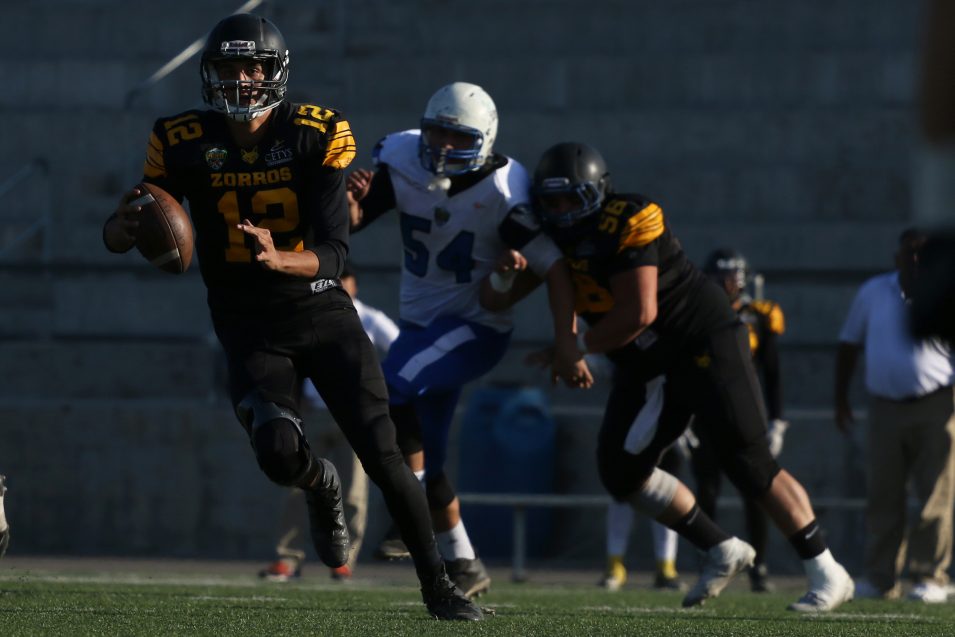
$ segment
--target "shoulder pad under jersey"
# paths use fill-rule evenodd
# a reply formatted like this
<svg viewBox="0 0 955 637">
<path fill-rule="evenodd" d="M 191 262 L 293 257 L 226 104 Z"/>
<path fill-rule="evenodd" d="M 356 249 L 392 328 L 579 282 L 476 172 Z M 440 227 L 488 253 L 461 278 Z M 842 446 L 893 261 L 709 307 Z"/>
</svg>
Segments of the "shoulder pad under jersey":
<svg viewBox="0 0 955 637">
<path fill-rule="evenodd" d="M 323 165 L 338 169 L 346 168 L 356 156 L 357 146 L 349 124 L 339 111 L 312 104 L 298 104 L 293 108 L 292 121 L 293 125 L 307 127 L 316 131 L 322 136 L 324 152 Z"/>
</svg>

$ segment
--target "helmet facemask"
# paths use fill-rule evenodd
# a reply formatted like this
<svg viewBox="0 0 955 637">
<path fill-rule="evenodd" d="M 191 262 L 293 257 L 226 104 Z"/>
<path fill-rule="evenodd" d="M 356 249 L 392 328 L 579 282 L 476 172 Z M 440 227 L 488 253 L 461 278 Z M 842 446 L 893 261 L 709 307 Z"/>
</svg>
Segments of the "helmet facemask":
<svg viewBox="0 0 955 637">
<path fill-rule="evenodd" d="M 549 177 L 534 185 L 531 193 L 536 202 L 536 208 L 540 211 L 541 221 L 547 226 L 559 229 L 571 228 L 598 211 L 601 207 L 605 193 L 600 185 L 585 181 L 574 184 L 566 177 Z"/>
<path fill-rule="evenodd" d="M 484 145 L 484 135 L 477 129 L 432 119 L 422 119 L 419 146 L 419 156 L 422 166 L 431 173 L 440 176 L 454 176 L 472 172 L 481 168 L 485 162 L 487 154 L 482 152 Z M 448 133 L 467 141 L 460 144 L 460 148 L 441 143 L 436 143 L 435 137 L 446 138 Z"/>
<path fill-rule="evenodd" d="M 220 52 L 204 54 L 200 69 L 203 85 L 203 100 L 212 108 L 237 121 L 250 121 L 278 106 L 283 100 L 287 91 L 289 55 L 287 51 L 281 52 L 270 50 L 257 51 L 255 41 L 234 40 L 222 42 Z M 218 65 L 231 61 L 241 61 L 250 64 L 261 63 L 264 79 L 220 79 Z"/>
</svg>

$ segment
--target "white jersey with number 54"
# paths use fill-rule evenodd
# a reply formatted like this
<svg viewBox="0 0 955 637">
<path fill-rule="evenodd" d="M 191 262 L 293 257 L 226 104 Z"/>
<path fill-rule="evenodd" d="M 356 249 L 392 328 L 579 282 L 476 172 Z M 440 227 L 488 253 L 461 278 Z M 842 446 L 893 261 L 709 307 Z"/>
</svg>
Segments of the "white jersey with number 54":
<svg viewBox="0 0 955 637">
<path fill-rule="evenodd" d="M 510 248 L 518 249 L 527 259 L 531 270 L 543 278 L 553 263 L 561 257 L 559 250 L 545 235 L 536 232 L 537 223 L 529 211 L 529 179 L 524 166 L 512 159 L 473 185 L 449 197 L 446 190 L 432 185 L 436 177 L 422 167 L 418 157 L 419 130 L 409 130 L 388 135 L 380 142 L 375 159 L 378 165 L 387 165 L 399 214 L 404 254 L 400 298 L 400 316 L 404 320 L 424 327 L 441 316 L 454 316 L 505 331 L 511 328 L 511 312 L 489 312 L 479 305 L 479 292 L 481 280 L 492 271 L 498 259 Z M 511 236 L 535 236 L 528 242 L 517 246 Z"/>
</svg>

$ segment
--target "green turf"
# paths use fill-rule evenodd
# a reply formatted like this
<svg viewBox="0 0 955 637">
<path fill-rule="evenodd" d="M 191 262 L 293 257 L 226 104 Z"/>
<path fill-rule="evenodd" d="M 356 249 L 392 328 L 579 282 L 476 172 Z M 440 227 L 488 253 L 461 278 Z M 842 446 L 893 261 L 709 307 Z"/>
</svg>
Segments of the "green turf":
<svg viewBox="0 0 955 637">
<path fill-rule="evenodd" d="M 416 590 L 406 586 L 332 586 L 274 585 L 224 580 L 220 582 L 149 582 L 145 580 L 111 581 L 107 578 L 39 578 L 24 575 L 0 579 L 0 635 L 7 637 L 22 635 L 366 635 L 381 637 L 392 635 L 563 635 L 577 637 L 587 635 L 776 636 L 804 635 L 875 636 L 955 636 L 955 604 L 929 606 L 908 602 L 855 601 L 833 614 L 814 617 L 799 616 L 784 610 L 792 594 L 755 595 L 732 590 L 701 609 L 681 610 L 679 594 L 634 589 L 612 594 L 596 589 L 501 583 L 479 603 L 494 612 L 481 624 L 437 622 L 428 618 Z"/>
</svg>

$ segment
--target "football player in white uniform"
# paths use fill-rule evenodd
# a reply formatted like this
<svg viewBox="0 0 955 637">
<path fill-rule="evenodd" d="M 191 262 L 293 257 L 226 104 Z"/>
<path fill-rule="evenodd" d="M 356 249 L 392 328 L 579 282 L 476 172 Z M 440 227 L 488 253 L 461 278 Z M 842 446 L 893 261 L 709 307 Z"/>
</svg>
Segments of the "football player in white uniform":
<svg viewBox="0 0 955 637">
<path fill-rule="evenodd" d="M 589 372 L 576 349 L 573 288 L 566 265 L 553 242 L 541 232 L 529 206 L 529 175 L 514 159 L 492 152 L 499 120 L 493 100 L 480 86 L 457 81 L 438 90 L 429 100 L 419 129 L 390 133 L 374 149 L 375 171 L 357 170 L 348 177 L 353 233 L 391 209 L 399 210 L 404 255 L 400 291 L 400 333 L 383 364 L 390 396 L 392 417 L 398 423 L 399 445 L 416 474 L 425 484 L 439 547 L 451 577 L 469 597 L 487 591 L 491 582 L 470 541 L 460 517 L 458 500 L 444 472 L 448 434 L 462 386 L 493 369 L 507 349 L 512 327 L 510 311 L 494 312 L 484 309 L 479 302 L 481 281 L 490 275 L 494 286 L 504 289 L 514 280 L 495 271 L 499 259 L 511 250 L 519 250 L 533 271 L 547 282 L 555 322 L 556 374 L 575 384 L 590 382 Z"/>
</svg>

